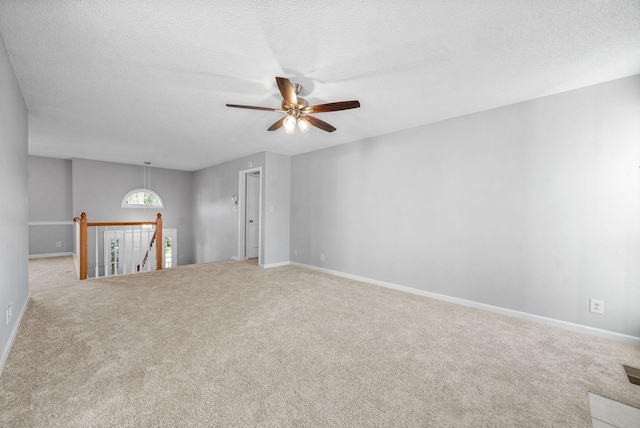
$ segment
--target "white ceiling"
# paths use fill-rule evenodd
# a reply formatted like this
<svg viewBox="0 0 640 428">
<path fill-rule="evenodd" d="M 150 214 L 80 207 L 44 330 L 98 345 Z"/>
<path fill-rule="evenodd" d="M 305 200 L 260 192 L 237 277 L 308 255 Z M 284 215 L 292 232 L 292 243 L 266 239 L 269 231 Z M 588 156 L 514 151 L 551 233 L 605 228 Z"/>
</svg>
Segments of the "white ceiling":
<svg viewBox="0 0 640 428">
<path fill-rule="evenodd" d="M 29 154 L 65 158 L 75 157 L 135 164 L 151 161 L 154 166 L 191 171 L 261 151 L 293 155 L 400 130 L 640 73 L 640 0 L 530 0 L 350 1 L 146 0 L 0 0 L 0 28 L 29 110 Z M 225 103 L 279 107 L 281 99 L 274 79 L 277 74 L 304 85 L 301 95 L 312 104 L 357 99 L 362 108 L 316 115 L 339 129 L 330 134 L 315 128 L 305 134 L 266 131 L 281 113 L 226 108 Z"/>
</svg>

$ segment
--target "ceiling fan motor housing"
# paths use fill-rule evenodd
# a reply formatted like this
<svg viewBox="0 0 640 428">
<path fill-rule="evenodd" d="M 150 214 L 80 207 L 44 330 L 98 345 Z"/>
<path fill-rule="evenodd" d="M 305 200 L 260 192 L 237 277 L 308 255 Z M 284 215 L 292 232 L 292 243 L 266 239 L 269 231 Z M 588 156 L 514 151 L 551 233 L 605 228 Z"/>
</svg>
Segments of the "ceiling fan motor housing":
<svg viewBox="0 0 640 428">
<path fill-rule="evenodd" d="M 297 106 L 293 106 L 287 103 L 286 99 L 282 101 L 282 109 L 286 111 L 289 114 L 299 116 L 300 113 L 304 113 L 304 110 L 308 108 L 309 104 L 307 100 L 303 99 L 304 98 L 297 97 Z"/>
</svg>

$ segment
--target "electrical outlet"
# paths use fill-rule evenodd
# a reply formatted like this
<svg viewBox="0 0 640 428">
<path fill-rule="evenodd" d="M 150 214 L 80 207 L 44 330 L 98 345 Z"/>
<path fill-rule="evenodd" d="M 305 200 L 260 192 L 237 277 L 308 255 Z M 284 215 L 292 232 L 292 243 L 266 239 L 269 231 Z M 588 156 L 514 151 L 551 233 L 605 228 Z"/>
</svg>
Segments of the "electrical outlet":
<svg viewBox="0 0 640 428">
<path fill-rule="evenodd" d="M 56 247 L 60 248 L 62 243 L 59 241 L 57 242 L 56 243 Z"/>
<path fill-rule="evenodd" d="M 325 260 L 324 254 L 322 252 L 320 255 L 320 260 L 323 261 Z"/>
<path fill-rule="evenodd" d="M 294 250 L 294 256 L 297 256 L 298 255 L 298 251 L 296 250 Z"/>
<path fill-rule="evenodd" d="M 602 300 L 594 299 L 590 299 L 590 312 L 594 313 L 603 314 L 604 312 L 604 303 Z"/>
</svg>

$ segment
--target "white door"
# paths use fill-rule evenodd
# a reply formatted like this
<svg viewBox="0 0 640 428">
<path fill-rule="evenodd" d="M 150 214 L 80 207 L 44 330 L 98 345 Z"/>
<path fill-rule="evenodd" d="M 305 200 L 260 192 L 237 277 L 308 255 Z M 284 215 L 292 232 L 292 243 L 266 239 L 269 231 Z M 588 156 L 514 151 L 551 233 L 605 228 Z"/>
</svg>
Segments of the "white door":
<svg viewBox="0 0 640 428">
<path fill-rule="evenodd" d="M 163 269 L 177 266 L 177 229 L 173 228 L 171 229 L 163 229 L 164 250 L 163 255 Z"/>
<path fill-rule="evenodd" d="M 104 231 L 104 276 L 110 276 L 124 273 L 125 263 L 123 257 L 126 245 L 124 237 L 124 230 L 114 231 Z M 96 268 L 96 277 L 101 276 Z"/>
<path fill-rule="evenodd" d="M 246 179 L 246 201 L 245 246 L 245 258 L 255 258 L 259 256 L 259 221 L 260 209 L 259 204 L 260 180 L 259 173 L 247 174 Z"/>
</svg>

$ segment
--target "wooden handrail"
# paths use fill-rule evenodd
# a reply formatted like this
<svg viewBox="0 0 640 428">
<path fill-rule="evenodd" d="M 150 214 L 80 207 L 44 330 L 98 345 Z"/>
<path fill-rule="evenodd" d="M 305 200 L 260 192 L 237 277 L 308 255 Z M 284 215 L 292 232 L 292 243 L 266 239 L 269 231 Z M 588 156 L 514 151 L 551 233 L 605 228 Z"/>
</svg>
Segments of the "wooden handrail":
<svg viewBox="0 0 640 428">
<path fill-rule="evenodd" d="M 154 222 L 95 222 L 87 223 L 88 227 L 97 226 L 101 227 L 108 226 L 129 226 L 152 225 L 156 225 L 156 224 L 155 220 Z"/>
<path fill-rule="evenodd" d="M 158 242 L 156 246 L 156 269 L 161 270 L 163 266 L 162 261 L 163 261 L 162 228 L 162 218 L 159 212 L 155 222 L 93 222 L 89 223 L 85 212 L 82 212 L 80 217 L 74 217 L 74 222 L 80 223 L 80 239 L 79 258 L 80 272 L 79 277 L 80 281 L 88 278 L 88 271 L 87 267 L 88 261 L 87 245 L 88 227 L 126 226 L 156 225 L 156 229 L 154 235 Z"/>
</svg>

